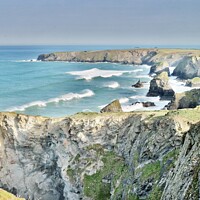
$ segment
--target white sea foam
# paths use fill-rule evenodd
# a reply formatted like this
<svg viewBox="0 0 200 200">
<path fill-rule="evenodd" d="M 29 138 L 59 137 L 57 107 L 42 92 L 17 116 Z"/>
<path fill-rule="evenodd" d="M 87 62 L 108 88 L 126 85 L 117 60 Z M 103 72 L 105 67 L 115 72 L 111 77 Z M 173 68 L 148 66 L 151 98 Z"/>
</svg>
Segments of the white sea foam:
<svg viewBox="0 0 200 200">
<path fill-rule="evenodd" d="M 40 60 L 34 59 L 29 59 L 27 60 L 18 60 L 14 62 L 42 62 Z"/>
<path fill-rule="evenodd" d="M 124 71 L 114 70 L 103 70 L 95 68 L 93 68 L 89 70 L 77 71 L 76 71 L 67 72 L 65 73 L 73 75 L 78 76 L 78 79 L 83 79 L 90 80 L 96 77 L 100 77 L 107 78 L 114 76 L 120 76 L 125 73 L 131 73 L 139 71 L 137 70 Z"/>
<path fill-rule="evenodd" d="M 136 96 L 132 96 L 129 98 L 134 99 L 135 99 L 139 101 L 145 101 L 158 102 L 160 101 L 160 97 L 159 96 L 157 97 L 150 97 L 137 95 Z"/>
<path fill-rule="evenodd" d="M 125 105 L 123 106 L 122 104 L 122 110 L 125 112 L 137 111 L 152 110 L 160 110 L 164 108 L 170 101 L 156 101 L 158 102 L 153 101 L 155 104 L 155 106 L 147 107 L 143 107 L 143 104 L 139 102 L 135 104 L 131 105 Z"/>
<path fill-rule="evenodd" d="M 98 106 L 99 109 L 101 109 L 108 105 L 109 104 L 106 104 Z"/>
<path fill-rule="evenodd" d="M 137 78 L 146 78 L 150 79 L 152 78 L 148 75 L 138 75 L 134 77 Z"/>
<path fill-rule="evenodd" d="M 129 102 L 129 98 L 125 98 L 127 97 L 123 98 L 120 98 L 119 100 L 121 104 L 123 104 Z"/>
<path fill-rule="evenodd" d="M 170 66 L 169 69 L 171 75 L 176 67 L 174 67 Z"/>
<path fill-rule="evenodd" d="M 86 90 L 84 90 L 80 93 L 70 93 L 63 95 L 60 96 L 55 98 L 51 98 L 45 101 L 36 101 L 29 103 L 25 104 L 21 106 L 13 107 L 6 110 L 8 111 L 23 111 L 28 108 L 31 107 L 36 106 L 40 107 L 44 107 L 49 103 L 57 103 L 61 101 L 69 101 L 73 99 L 79 99 L 92 96 L 94 95 L 94 92 L 88 89 Z"/>
<path fill-rule="evenodd" d="M 172 75 L 169 79 L 169 83 L 172 88 L 173 89 L 175 93 L 179 93 L 191 90 L 191 89 L 195 89 L 187 86 L 185 86 L 185 82 L 178 80 L 177 81 L 177 77 L 173 76 Z"/>
<path fill-rule="evenodd" d="M 107 82 L 109 83 L 105 84 L 105 87 L 111 88 L 115 89 L 113 88 L 118 88 L 120 86 L 118 82 L 112 81 L 114 82 Z"/>
<path fill-rule="evenodd" d="M 122 106 L 122 110 L 125 112 L 129 112 L 141 109 L 143 108 L 143 104 L 141 103 L 137 103 L 133 105 L 130 105 Z"/>
</svg>

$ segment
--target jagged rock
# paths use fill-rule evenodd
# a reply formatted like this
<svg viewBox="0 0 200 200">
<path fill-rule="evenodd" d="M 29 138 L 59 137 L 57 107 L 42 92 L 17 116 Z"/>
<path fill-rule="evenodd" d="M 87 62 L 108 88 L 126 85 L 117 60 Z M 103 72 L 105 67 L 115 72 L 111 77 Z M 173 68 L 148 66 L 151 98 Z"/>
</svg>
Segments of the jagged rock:
<svg viewBox="0 0 200 200">
<path fill-rule="evenodd" d="M 152 74 L 157 74 L 157 75 L 162 73 L 163 72 L 167 72 L 168 74 L 169 75 L 170 75 L 169 64 L 168 62 L 164 61 L 165 62 L 161 62 L 154 64 L 150 69 L 150 73 L 149 71 L 150 76 Z"/>
<path fill-rule="evenodd" d="M 139 79 L 138 82 L 132 85 L 132 87 L 139 88 L 143 87 L 144 86 L 143 81 L 142 83 Z"/>
<path fill-rule="evenodd" d="M 155 103 L 153 102 L 142 102 L 144 108 L 145 107 L 150 107 L 155 106 Z"/>
<path fill-rule="evenodd" d="M 199 153 L 200 149 L 199 145 L 200 139 L 200 113 L 198 109 L 189 109 L 191 110 L 121 113 L 104 113 L 104 115 L 93 113 L 80 113 L 71 117 L 61 118 L 50 118 L 29 116 L 12 113 L 0 113 L 0 187 L 9 189 L 8 191 L 15 190 L 17 194 L 31 200 L 39 199 L 46 200 L 73 199 L 73 200 L 86 199 L 156 199 L 166 200 L 171 199 L 197 199 L 198 191 L 198 178 L 200 162 Z"/>
<path fill-rule="evenodd" d="M 142 104 L 143 107 L 148 107 L 155 106 L 155 103 L 154 102 L 150 102 L 146 101 L 148 102 L 136 102 L 131 104 L 133 105 Z"/>
<path fill-rule="evenodd" d="M 186 86 L 193 87 L 200 87 L 200 78 L 199 77 L 195 77 L 195 78 L 188 80 L 187 79 Z"/>
<path fill-rule="evenodd" d="M 191 79 L 195 77 L 200 77 L 200 57 L 198 56 L 185 56 L 179 63 L 173 72 L 173 75 L 183 79 Z"/>
<path fill-rule="evenodd" d="M 148 91 L 147 96 L 160 96 L 162 100 L 166 99 L 169 100 L 167 99 L 172 99 L 173 95 L 174 97 L 174 92 L 170 85 L 169 84 L 169 80 L 168 73 L 166 72 L 162 72 L 162 73 L 158 75 L 151 80 L 150 84 L 149 93 Z"/>
<path fill-rule="evenodd" d="M 115 100 L 100 110 L 101 113 L 108 112 L 122 112 L 122 108 L 120 103 L 119 100 Z"/>
<path fill-rule="evenodd" d="M 184 92 L 182 93 L 176 93 L 171 101 L 166 107 L 166 108 L 170 110 L 177 109 L 190 108 L 194 108 L 198 106 L 199 104 L 200 106 L 200 89 L 192 89 L 194 90 Z"/>
<path fill-rule="evenodd" d="M 24 200 L 26 199 L 22 198 L 17 197 L 14 195 L 0 188 L 0 199 L 3 200 Z"/>
</svg>

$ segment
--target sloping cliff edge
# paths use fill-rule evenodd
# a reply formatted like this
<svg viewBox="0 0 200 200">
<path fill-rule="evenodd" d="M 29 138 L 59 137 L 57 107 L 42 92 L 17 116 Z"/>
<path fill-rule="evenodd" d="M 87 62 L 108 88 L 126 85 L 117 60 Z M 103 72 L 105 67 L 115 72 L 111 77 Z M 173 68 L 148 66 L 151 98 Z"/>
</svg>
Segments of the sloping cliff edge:
<svg viewBox="0 0 200 200">
<path fill-rule="evenodd" d="M 70 117 L 62 118 L 48 118 L 37 116 L 29 116 L 13 113 L 0 113 L 0 187 L 21 197 L 28 199 L 57 200 L 67 199 L 74 200 L 82 199 L 87 200 L 92 199 L 96 200 L 117 199 L 131 200 L 146 199 L 158 200 L 179 199 L 199 199 L 200 141 L 200 107 L 193 109 L 185 109 L 174 111 L 166 111 L 122 113 L 80 113 Z"/>
</svg>

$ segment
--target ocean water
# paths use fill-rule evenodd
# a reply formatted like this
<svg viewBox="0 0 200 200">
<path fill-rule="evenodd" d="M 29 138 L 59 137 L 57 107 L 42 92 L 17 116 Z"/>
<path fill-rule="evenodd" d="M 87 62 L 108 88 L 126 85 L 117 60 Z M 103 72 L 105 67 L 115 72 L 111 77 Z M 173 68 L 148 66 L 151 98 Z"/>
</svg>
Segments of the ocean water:
<svg viewBox="0 0 200 200">
<path fill-rule="evenodd" d="M 70 51 L 89 50 L 134 48 L 130 46 L 0 46 L 0 111 L 13 111 L 26 114 L 56 117 L 65 116 L 84 111 L 99 111 L 105 105 L 118 98 L 122 104 L 124 111 L 130 111 L 139 109 L 143 109 L 140 104 L 130 106 L 135 102 L 142 101 L 154 101 L 157 106 L 148 109 L 160 109 L 168 102 L 159 100 L 159 98 L 149 98 L 145 96 L 148 91 L 150 78 L 147 76 L 150 66 L 140 66 L 106 63 L 80 63 L 58 62 L 40 62 L 36 61 L 38 54 L 47 53 L 58 51 Z M 139 80 L 146 82 L 145 87 L 137 89 L 130 86 Z M 173 83 L 177 80 L 172 79 Z"/>
</svg>

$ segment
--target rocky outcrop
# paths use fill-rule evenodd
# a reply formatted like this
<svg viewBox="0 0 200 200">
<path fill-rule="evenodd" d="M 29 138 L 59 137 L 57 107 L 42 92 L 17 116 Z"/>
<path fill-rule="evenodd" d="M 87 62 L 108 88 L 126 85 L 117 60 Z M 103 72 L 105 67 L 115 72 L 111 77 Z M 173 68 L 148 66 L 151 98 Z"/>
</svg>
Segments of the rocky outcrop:
<svg viewBox="0 0 200 200">
<path fill-rule="evenodd" d="M 122 108 L 120 103 L 119 100 L 115 100 L 100 110 L 101 113 L 108 112 L 122 112 Z"/>
<path fill-rule="evenodd" d="M 132 85 L 132 87 L 138 88 L 142 88 L 144 85 L 142 81 L 141 83 L 140 79 L 138 82 Z"/>
<path fill-rule="evenodd" d="M 182 93 L 176 93 L 173 98 L 171 102 L 166 106 L 168 110 L 169 109 L 171 110 L 173 109 L 177 109 L 190 108 L 194 108 L 199 105 L 200 105 L 200 89 L 192 89 L 194 90 L 184 92 Z"/>
<path fill-rule="evenodd" d="M 173 73 L 174 76 L 178 76 L 179 78 L 186 79 L 191 79 L 195 77 L 200 77 L 200 57 L 198 56 L 185 56 L 179 63 L 175 69 Z"/>
<path fill-rule="evenodd" d="M 154 64 L 150 69 L 149 75 L 150 73 L 150 75 L 154 74 L 158 74 L 157 75 L 163 72 L 167 72 L 168 74 L 169 75 L 170 75 L 169 64 L 168 62 L 164 61 L 165 62 L 161 62 Z"/>
<path fill-rule="evenodd" d="M 92 199 L 96 200 L 105 199 L 159 199 L 163 200 L 174 199 L 197 199 L 199 179 L 198 180 L 200 156 L 199 155 L 200 149 L 199 148 L 200 136 L 198 133 L 200 129 L 200 113 L 198 109 L 172 111 L 144 112 L 132 113 L 105 113 L 101 114 L 91 113 L 81 113 L 71 117 L 53 119 L 49 118 L 28 116 L 11 113 L 0 113 L 0 187 L 4 188 L 8 191 L 13 191 L 17 194 L 31 200 L 35 199 L 50 200 L 71 199 L 75 200 L 84 199 Z"/>
<path fill-rule="evenodd" d="M 186 85 L 186 86 L 193 87 L 200 87 L 200 78 L 199 77 L 195 77 L 195 78 L 187 80 Z"/>
<path fill-rule="evenodd" d="M 160 96 L 162 100 L 166 99 L 169 100 L 167 99 L 172 99 L 173 95 L 174 97 L 174 92 L 170 85 L 169 84 L 169 80 L 168 73 L 166 72 L 162 72 L 162 73 L 158 75 L 151 80 L 150 84 L 149 93 L 148 91 L 147 96 L 151 97 L 152 96 Z"/>
</svg>

